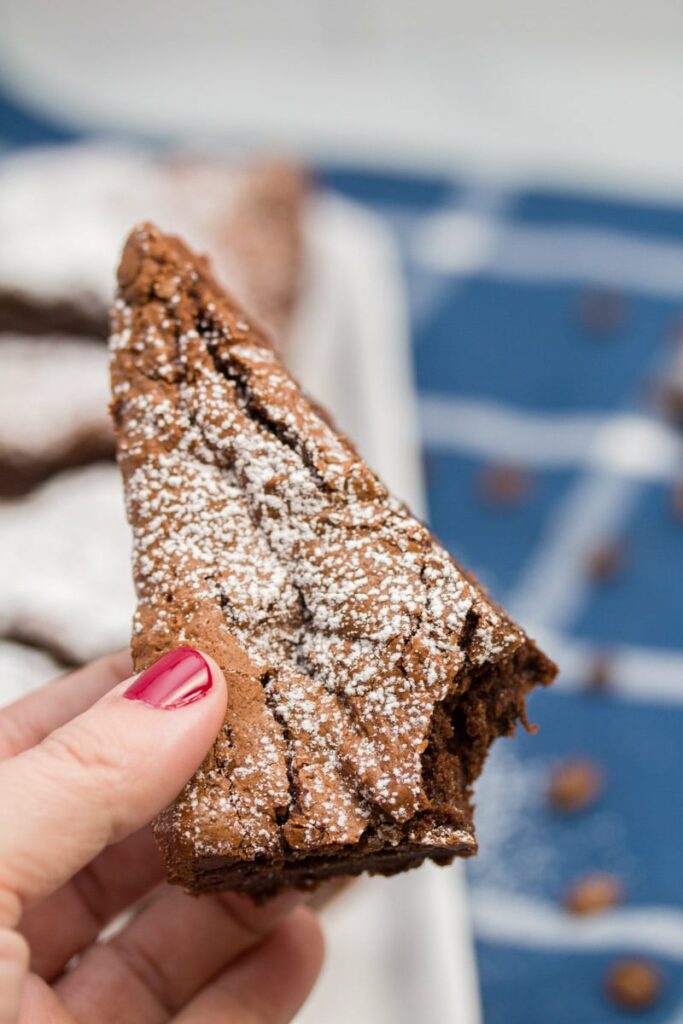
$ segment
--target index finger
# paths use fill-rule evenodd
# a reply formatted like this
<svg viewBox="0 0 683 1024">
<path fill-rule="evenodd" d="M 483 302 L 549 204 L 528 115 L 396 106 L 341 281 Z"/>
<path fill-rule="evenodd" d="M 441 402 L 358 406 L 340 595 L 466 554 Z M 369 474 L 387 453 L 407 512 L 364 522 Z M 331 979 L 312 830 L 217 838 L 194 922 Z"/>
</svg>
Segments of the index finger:
<svg viewBox="0 0 683 1024">
<path fill-rule="evenodd" d="M 225 715 L 227 693 L 224 677 L 216 663 L 193 648 L 179 648 L 164 655 L 140 675 L 120 683 L 86 711 L 50 733 L 45 741 L 0 764 L 0 816 L 12 826 L 0 831 L 0 894 L 9 892 L 16 898 L 4 915 L 13 926 L 18 918 L 17 909 L 23 910 L 64 883 L 109 844 L 116 843 L 144 826 L 174 799 L 199 766 L 217 736 Z"/>
</svg>

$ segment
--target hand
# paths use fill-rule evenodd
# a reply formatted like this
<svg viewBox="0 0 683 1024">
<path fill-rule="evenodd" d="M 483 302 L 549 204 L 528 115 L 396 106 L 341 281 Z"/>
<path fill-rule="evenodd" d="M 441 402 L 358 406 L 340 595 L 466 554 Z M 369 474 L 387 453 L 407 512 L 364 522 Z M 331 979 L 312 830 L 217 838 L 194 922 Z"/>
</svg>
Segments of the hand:
<svg viewBox="0 0 683 1024">
<path fill-rule="evenodd" d="M 200 763 L 219 730 L 226 704 L 225 682 L 217 665 L 196 652 L 182 649 L 133 680 L 119 681 L 130 672 L 130 659 L 122 655 L 111 656 L 62 679 L 0 711 L 0 1024 L 120 1024 L 158 1024 L 169 1021 L 185 1024 L 280 1024 L 291 1020 L 312 987 L 322 961 L 321 934 L 313 912 L 295 905 L 302 897 L 289 893 L 257 908 L 248 899 L 229 894 L 193 898 L 160 883 L 164 872 L 147 823 L 172 800 Z M 146 902 L 119 932 L 105 942 L 96 941 L 106 923 L 145 898 Z"/>
</svg>

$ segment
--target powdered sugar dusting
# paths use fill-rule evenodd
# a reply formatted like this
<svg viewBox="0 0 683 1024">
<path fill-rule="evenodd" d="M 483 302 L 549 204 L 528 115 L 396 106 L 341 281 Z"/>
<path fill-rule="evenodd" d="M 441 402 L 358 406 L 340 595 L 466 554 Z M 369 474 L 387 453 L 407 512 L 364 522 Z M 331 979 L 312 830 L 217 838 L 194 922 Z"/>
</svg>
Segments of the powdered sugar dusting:
<svg viewBox="0 0 683 1024">
<path fill-rule="evenodd" d="M 259 685 L 250 697 L 249 715 L 266 749 L 256 763 L 249 752 L 238 761 L 240 718 L 228 719 L 213 758 L 191 782 L 173 813 L 172 828 L 182 828 L 196 855 L 270 855 L 279 842 L 307 854 L 356 842 L 379 813 L 388 837 L 413 819 L 412 842 L 430 847 L 463 843 L 463 833 L 446 820 L 416 825 L 431 807 L 424 786 L 422 757 L 428 743 L 435 705 L 457 692 L 459 671 L 468 663 L 482 663 L 516 647 L 521 637 L 481 596 L 429 534 L 385 489 L 347 442 L 336 433 L 304 397 L 263 340 L 212 295 L 188 261 L 170 260 L 153 229 L 139 229 L 132 244 L 157 262 L 153 290 L 144 303 L 119 301 L 112 347 L 114 393 L 129 517 L 134 529 L 135 569 L 139 601 L 136 628 L 160 648 L 189 634 L 174 635 L 179 608 L 191 633 L 198 614 L 219 637 L 237 640 Z M 474 626 L 466 651 L 458 644 L 467 622 Z"/>
<path fill-rule="evenodd" d="M 128 566 L 130 539 L 121 498 L 119 475 L 114 465 L 101 464 L 60 474 L 20 502 L 0 502 L 0 632 L 6 636 L 18 636 L 49 649 L 57 649 L 65 662 L 84 662 L 125 645 L 134 601 Z"/>
<path fill-rule="evenodd" d="M 111 436 L 111 426 L 108 414 L 109 388 L 106 351 L 99 345 L 83 339 L 59 336 L 47 338 L 5 335 L 0 346 L 0 456 L 16 464 L 41 459 L 69 448 L 83 438 L 92 443 L 93 437 L 101 439 L 103 445 Z"/>
</svg>

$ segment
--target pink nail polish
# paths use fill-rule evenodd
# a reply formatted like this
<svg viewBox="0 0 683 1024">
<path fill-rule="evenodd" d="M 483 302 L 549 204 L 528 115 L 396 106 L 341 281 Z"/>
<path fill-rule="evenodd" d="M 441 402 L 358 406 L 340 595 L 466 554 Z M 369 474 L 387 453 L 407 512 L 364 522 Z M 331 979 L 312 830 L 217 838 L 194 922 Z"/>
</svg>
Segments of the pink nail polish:
<svg viewBox="0 0 683 1024">
<path fill-rule="evenodd" d="M 209 692 L 212 686 L 212 680 L 210 668 L 204 657 L 194 649 L 183 647 L 167 653 L 140 674 L 125 691 L 123 695 L 126 699 L 140 701 L 151 707 L 170 710 L 185 706 L 202 698 Z"/>
</svg>

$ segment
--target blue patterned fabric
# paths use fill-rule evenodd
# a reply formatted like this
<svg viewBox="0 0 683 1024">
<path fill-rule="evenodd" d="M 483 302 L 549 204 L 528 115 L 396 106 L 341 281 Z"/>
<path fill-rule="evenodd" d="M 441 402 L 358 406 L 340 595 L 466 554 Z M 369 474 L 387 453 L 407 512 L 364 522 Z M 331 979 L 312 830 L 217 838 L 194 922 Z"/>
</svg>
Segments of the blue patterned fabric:
<svg viewBox="0 0 683 1024">
<path fill-rule="evenodd" d="M 683 1021 L 683 518 L 674 511 L 672 485 L 683 472 L 678 436 L 661 418 L 652 399 L 653 385 L 673 362 L 683 308 L 683 209 L 536 188 L 507 190 L 452 177 L 328 168 L 319 171 L 324 184 L 378 212 L 394 233 L 401 251 L 410 306 L 431 524 L 445 543 L 562 663 L 563 677 L 553 689 L 532 696 L 529 713 L 540 732 L 499 743 L 477 794 L 481 853 L 470 867 L 473 913 L 486 1024 L 611 1024 L 624 1018 L 603 996 L 603 973 L 616 957 L 636 954 L 657 962 L 665 978 L 662 1000 L 642 1018 L 653 1023 Z M 596 760 L 604 773 L 604 791 L 593 808 L 563 818 L 547 806 L 546 785 L 553 765 L 576 755 Z M 590 920 L 575 920 L 562 910 L 562 895 L 578 876 L 598 869 L 616 873 L 625 887 L 624 906 Z M 0 147 L 63 140 L 70 134 L 25 113 L 0 93 Z M 529 488 L 508 507 L 487 500 L 481 472 L 496 462 L 523 468 Z M 594 549 L 618 541 L 624 562 L 612 579 L 592 580 L 585 567 Z M 613 687 L 601 694 L 585 688 L 593 657 L 609 651 Z"/>
<path fill-rule="evenodd" d="M 479 790 L 481 854 L 469 867 L 485 1024 L 608 1024 L 625 1018 L 604 996 L 604 973 L 619 956 L 643 956 L 659 965 L 665 981 L 662 999 L 643 1018 L 653 1022 L 683 1022 L 683 515 L 674 511 L 673 487 L 683 474 L 679 440 L 657 409 L 654 386 L 673 366 L 683 315 L 683 210 L 541 189 L 502 192 L 471 183 L 327 169 L 325 183 L 374 208 L 392 225 L 401 246 L 411 306 L 415 365 L 421 407 L 431 525 L 446 544 L 557 657 L 564 672 L 556 687 L 530 698 L 530 715 L 540 732 L 499 743 Z M 554 765 L 573 757 L 589 757 L 604 771 L 604 791 L 593 808 L 562 817 L 549 808 L 545 788 Z M 624 885 L 623 907 L 591 919 L 574 919 L 561 908 L 564 895 L 572 881 L 592 871 L 612 871 Z M 482 472 L 491 462 L 522 467 L 529 491 L 505 508 L 482 496 Z M 623 551 L 623 563 L 611 579 L 593 580 L 586 566 L 597 547 L 613 542 Z M 612 688 L 599 694 L 586 686 L 594 657 L 613 658 Z"/>
</svg>

